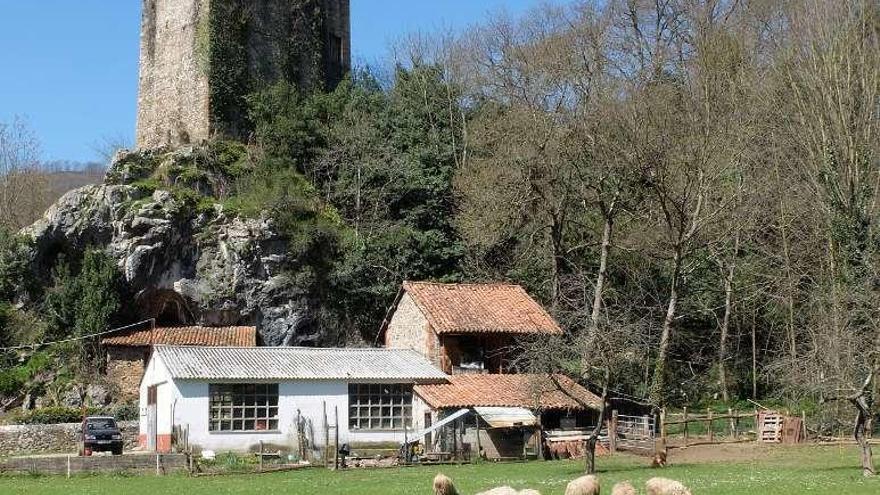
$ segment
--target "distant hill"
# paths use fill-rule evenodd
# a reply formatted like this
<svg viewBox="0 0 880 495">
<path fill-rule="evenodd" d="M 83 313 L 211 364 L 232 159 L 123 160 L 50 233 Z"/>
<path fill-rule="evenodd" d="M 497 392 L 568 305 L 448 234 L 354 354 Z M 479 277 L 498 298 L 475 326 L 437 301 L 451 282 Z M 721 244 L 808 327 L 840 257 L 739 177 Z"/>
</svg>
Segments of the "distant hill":
<svg viewBox="0 0 880 495">
<path fill-rule="evenodd" d="M 98 184 L 102 182 L 104 177 L 102 169 L 99 174 L 92 170 L 84 170 L 82 171 L 71 171 L 53 172 L 48 175 L 50 189 L 52 196 L 50 204 L 55 202 L 60 197 L 67 192 L 84 186 Z"/>
</svg>

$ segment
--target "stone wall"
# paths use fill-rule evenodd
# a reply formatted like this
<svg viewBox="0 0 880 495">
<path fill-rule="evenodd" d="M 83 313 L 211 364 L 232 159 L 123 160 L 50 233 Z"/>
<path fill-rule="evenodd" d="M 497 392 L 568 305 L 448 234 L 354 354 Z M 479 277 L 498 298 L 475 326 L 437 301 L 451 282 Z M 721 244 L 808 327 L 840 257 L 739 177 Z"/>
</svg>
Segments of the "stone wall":
<svg viewBox="0 0 880 495">
<path fill-rule="evenodd" d="M 21 473 L 51 475 L 56 475 L 90 473 L 109 473 L 132 472 L 167 474 L 188 470 L 188 457 L 183 454 L 144 454 L 142 455 L 107 456 L 95 456 L 87 457 L 69 456 L 21 457 L 7 459 L 0 461 L 0 473 Z"/>
<path fill-rule="evenodd" d="M 401 298 L 387 327 L 385 337 L 385 347 L 397 349 L 412 349 L 423 355 L 433 364 L 439 367 L 441 363 L 439 338 L 431 328 L 425 316 L 418 307 L 410 294 L 405 293 Z"/>
<path fill-rule="evenodd" d="M 157 148 L 167 145 L 178 145 L 205 139 L 210 136 L 209 115 L 209 83 L 204 56 L 199 54 L 198 38 L 201 24 L 207 12 L 208 0 L 143 0 L 137 129 L 137 147 L 142 148 Z"/>
<path fill-rule="evenodd" d="M 78 422 L 69 424 L 35 425 L 0 425 L 0 456 L 34 454 L 65 453 L 76 453 L 78 436 L 81 426 Z M 118 422 L 123 438 L 125 451 L 135 448 L 138 444 L 139 423 L 136 421 Z"/>
<path fill-rule="evenodd" d="M 244 137 L 246 114 L 244 96 L 266 85 L 283 79 L 307 89 L 323 86 L 333 88 L 351 68 L 350 0 L 170 0 L 143 0 L 137 135 L 137 146 L 142 150 L 200 142 L 218 134 L 234 137 Z"/>
<path fill-rule="evenodd" d="M 139 398 L 139 388 L 149 355 L 149 348 L 143 347 L 133 347 L 107 346 L 107 361 L 106 372 L 108 381 L 114 388 L 116 402 L 123 403 L 136 402 Z"/>
</svg>

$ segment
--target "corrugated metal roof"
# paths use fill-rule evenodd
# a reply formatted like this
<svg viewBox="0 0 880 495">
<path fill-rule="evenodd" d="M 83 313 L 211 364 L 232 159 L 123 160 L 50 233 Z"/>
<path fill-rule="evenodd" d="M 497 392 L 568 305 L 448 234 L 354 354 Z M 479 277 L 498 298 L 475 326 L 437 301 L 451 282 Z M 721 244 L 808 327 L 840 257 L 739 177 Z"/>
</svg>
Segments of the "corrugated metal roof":
<svg viewBox="0 0 880 495">
<path fill-rule="evenodd" d="M 518 407 L 474 407 L 475 411 L 493 428 L 508 428 L 516 426 L 532 426 L 537 424 L 537 418 L 530 410 Z"/>
<path fill-rule="evenodd" d="M 447 376 L 415 351 L 399 349 L 360 349 L 273 347 L 210 347 L 156 346 L 155 356 L 163 361 L 173 378 L 187 380 L 319 380 L 341 379 L 364 380 L 444 381 Z"/>
</svg>

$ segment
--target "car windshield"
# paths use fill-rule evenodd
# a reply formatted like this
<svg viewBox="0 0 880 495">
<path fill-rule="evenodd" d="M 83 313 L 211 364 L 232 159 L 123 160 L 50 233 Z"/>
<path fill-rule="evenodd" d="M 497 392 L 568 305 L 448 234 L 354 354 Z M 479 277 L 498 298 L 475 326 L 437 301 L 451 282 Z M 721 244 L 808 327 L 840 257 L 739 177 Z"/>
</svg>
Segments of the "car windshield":
<svg viewBox="0 0 880 495">
<path fill-rule="evenodd" d="M 100 418 L 96 419 L 87 419 L 87 426 L 88 430 L 101 430 L 116 429 L 116 424 L 114 419 L 108 418 Z"/>
</svg>

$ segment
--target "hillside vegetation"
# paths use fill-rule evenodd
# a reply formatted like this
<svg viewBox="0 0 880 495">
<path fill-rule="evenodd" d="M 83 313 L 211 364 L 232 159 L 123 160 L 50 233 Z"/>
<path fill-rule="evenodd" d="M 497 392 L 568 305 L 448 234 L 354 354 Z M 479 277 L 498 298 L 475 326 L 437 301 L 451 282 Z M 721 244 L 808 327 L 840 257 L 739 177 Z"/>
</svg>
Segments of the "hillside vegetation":
<svg viewBox="0 0 880 495">
<path fill-rule="evenodd" d="M 247 96 L 252 135 L 247 145 L 219 140 L 194 147 L 185 158 L 117 164 L 133 173 L 117 182 L 138 189 L 147 203 L 160 190 L 198 215 L 270 220 L 287 244 L 286 275 L 308 307 L 307 326 L 321 344 L 370 344 L 402 280 L 507 281 L 522 284 L 558 318 L 569 334 L 558 341 L 529 343 L 522 369 L 562 371 L 576 376 L 592 385 L 670 405 L 751 399 L 806 407 L 820 431 L 836 431 L 861 411 L 860 423 L 878 410 L 880 350 L 877 206 L 880 202 L 880 7 L 873 1 L 806 0 L 799 2 L 584 2 L 538 8 L 519 20 L 500 15 L 455 37 L 415 37 L 397 52 L 405 55 L 388 75 L 360 69 L 331 93 L 302 94 L 284 82 Z M 27 261 L 27 240 L 3 236 L 0 272 L 4 346 L 34 342 L 126 323 L 124 286 L 109 301 L 65 303 L 63 295 L 115 285 L 116 275 L 103 268 L 101 246 L 62 253 L 56 267 L 38 272 Z M 27 366 L 27 356 L 7 354 L 7 366 Z"/>
</svg>

